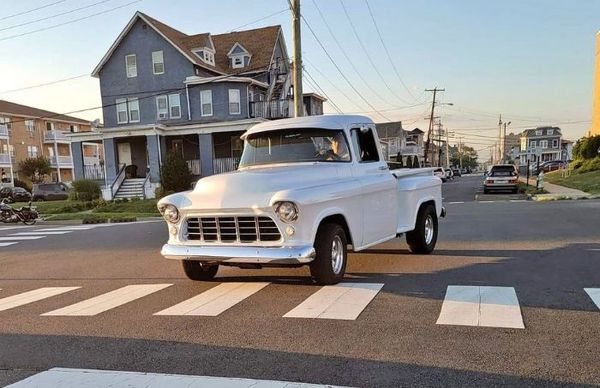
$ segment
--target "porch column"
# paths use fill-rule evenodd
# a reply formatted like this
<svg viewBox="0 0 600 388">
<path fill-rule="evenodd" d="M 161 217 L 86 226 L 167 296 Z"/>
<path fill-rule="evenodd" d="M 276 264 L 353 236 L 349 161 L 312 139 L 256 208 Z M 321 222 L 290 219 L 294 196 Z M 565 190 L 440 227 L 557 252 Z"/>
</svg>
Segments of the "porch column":
<svg viewBox="0 0 600 388">
<path fill-rule="evenodd" d="M 73 180 L 85 179 L 84 168 L 84 163 L 82 142 L 71 142 L 71 152 L 73 164 Z"/>
<path fill-rule="evenodd" d="M 161 155 L 161 161 L 165 160 L 167 154 L 168 148 L 167 150 L 166 136 L 160 136 L 159 139 Z"/>
<path fill-rule="evenodd" d="M 108 139 L 104 139 L 103 143 L 104 147 L 104 153 L 106 173 L 106 183 L 110 186 L 116 178 L 118 162 L 117 164 L 117 158 L 115 150 L 115 142 L 113 138 Z"/>
<path fill-rule="evenodd" d="M 201 166 L 201 175 L 206 176 L 213 175 L 214 173 L 213 163 L 214 155 L 213 141 L 212 134 L 199 134 L 199 154 Z"/>
<path fill-rule="evenodd" d="M 159 135 L 146 135 L 146 144 L 149 170 L 148 174 L 150 175 L 150 181 L 154 183 L 160 182 L 160 153 L 161 153 L 159 145 Z"/>
</svg>

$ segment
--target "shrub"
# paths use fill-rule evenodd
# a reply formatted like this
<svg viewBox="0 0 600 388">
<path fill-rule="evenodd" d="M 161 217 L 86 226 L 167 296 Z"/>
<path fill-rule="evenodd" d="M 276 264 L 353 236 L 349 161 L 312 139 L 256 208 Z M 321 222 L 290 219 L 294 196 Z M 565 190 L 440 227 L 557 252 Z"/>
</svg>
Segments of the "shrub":
<svg viewBox="0 0 600 388">
<path fill-rule="evenodd" d="M 169 152 L 166 157 L 161 168 L 161 183 L 165 192 L 177 192 L 189 190 L 192 182 L 192 175 L 184 158 L 179 153 Z"/>
<path fill-rule="evenodd" d="M 30 192 L 32 191 L 32 185 L 24 181 L 22 181 L 18 179 L 14 179 L 14 186 L 23 188 Z"/>
<path fill-rule="evenodd" d="M 581 167 L 576 171 L 579 173 L 583 173 L 600 170 L 600 157 L 594 157 L 596 158 L 586 160 L 582 163 Z"/>
<path fill-rule="evenodd" d="M 573 157 L 576 159 L 592 159 L 598 156 L 598 152 L 600 149 L 600 135 L 589 137 L 584 137 L 577 141 L 573 148 Z"/>
<path fill-rule="evenodd" d="M 165 190 L 162 186 L 160 186 L 155 189 L 155 199 L 157 199 L 157 200 L 174 193 L 174 191 Z"/>
<path fill-rule="evenodd" d="M 420 164 L 419 161 L 418 156 L 414 156 L 413 161 L 413 168 L 420 168 Z"/>
<path fill-rule="evenodd" d="M 32 181 L 34 183 L 40 183 L 44 181 L 44 177 L 52 172 L 50 161 L 44 156 L 40 156 L 36 157 L 29 157 L 19 162 L 18 167 L 19 167 L 19 171 Z"/>
<path fill-rule="evenodd" d="M 412 156 L 409 155 L 407 158 L 406 167 L 407 168 L 413 168 Z"/>
<path fill-rule="evenodd" d="M 71 199 L 85 201 L 91 201 L 99 199 L 101 196 L 101 192 L 100 185 L 96 181 L 84 179 L 73 181 L 72 184 L 73 188 L 71 192 Z"/>
</svg>

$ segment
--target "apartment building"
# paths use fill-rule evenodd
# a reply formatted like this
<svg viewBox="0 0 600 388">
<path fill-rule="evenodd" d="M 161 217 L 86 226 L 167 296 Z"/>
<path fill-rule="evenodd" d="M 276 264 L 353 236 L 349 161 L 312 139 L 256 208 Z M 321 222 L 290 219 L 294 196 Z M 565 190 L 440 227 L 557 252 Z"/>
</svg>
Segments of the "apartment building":
<svg viewBox="0 0 600 388">
<path fill-rule="evenodd" d="M 3 100 L 0 100 L 0 170 L 2 185 L 12 186 L 15 179 L 27 181 L 26 177 L 19 171 L 19 163 L 29 157 L 44 156 L 48 158 L 53 169 L 52 174 L 45 179 L 49 181 L 60 182 L 69 182 L 74 179 L 73 166 L 73 159 L 68 134 L 73 133 L 91 131 L 91 126 L 89 122 L 81 119 Z M 94 161 L 100 166 L 101 150 L 96 144 L 86 144 L 82 149 L 89 163 Z"/>
</svg>

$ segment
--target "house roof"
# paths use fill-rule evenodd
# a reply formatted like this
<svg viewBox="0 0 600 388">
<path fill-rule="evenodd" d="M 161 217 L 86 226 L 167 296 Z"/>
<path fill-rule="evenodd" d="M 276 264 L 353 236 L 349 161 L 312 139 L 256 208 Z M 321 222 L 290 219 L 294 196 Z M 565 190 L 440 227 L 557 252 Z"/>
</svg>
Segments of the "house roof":
<svg viewBox="0 0 600 388">
<path fill-rule="evenodd" d="M 412 134 L 422 134 L 425 132 L 423 131 L 418 128 L 414 128 L 413 130 L 409 131 L 407 131 L 407 133 Z"/>
<path fill-rule="evenodd" d="M 214 35 L 207 33 L 201 33 L 193 35 L 188 35 L 149 16 L 138 11 L 129 22 L 91 74 L 97 77 L 101 69 L 138 19 L 143 20 L 193 64 L 220 74 L 228 74 L 233 72 L 227 55 L 236 42 L 242 45 L 252 56 L 250 67 L 253 72 L 262 70 L 269 67 L 277 40 L 281 32 L 281 27 L 277 25 L 250 30 Z M 199 58 L 192 50 L 207 47 L 215 49 L 215 65 L 208 64 Z"/>
<path fill-rule="evenodd" d="M 544 127 L 539 127 L 531 129 L 527 129 L 523 131 L 521 137 L 526 137 L 547 136 L 551 136 L 562 135 L 561 130 L 559 127 L 546 126 Z M 540 131 L 538 130 L 542 130 L 542 134 L 540 135 L 536 135 L 536 131 Z M 553 130 L 553 134 L 551 135 L 548 134 L 548 130 Z"/>
<path fill-rule="evenodd" d="M 0 100 L 0 115 L 11 115 L 29 118 L 33 118 L 46 119 L 56 121 L 62 121 L 70 123 L 83 124 L 90 124 L 90 122 L 88 121 L 70 116 L 64 115 L 49 111 L 15 103 L 3 100 Z"/>
</svg>

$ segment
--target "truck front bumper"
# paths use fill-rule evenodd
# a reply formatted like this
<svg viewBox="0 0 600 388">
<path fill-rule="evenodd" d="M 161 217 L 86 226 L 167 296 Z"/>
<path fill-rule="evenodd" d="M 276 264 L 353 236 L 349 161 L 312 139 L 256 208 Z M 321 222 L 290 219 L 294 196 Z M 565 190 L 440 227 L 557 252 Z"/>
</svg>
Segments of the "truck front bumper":
<svg viewBox="0 0 600 388">
<path fill-rule="evenodd" d="M 260 247 L 238 246 L 189 246 L 183 245 L 165 244 L 160 252 L 166 259 L 189 260 L 194 260 L 203 262 L 257 264 L 304 264 L 309 263 L 315 259 L 315 249 L 311 246 L 287 247 Z"/>
</svg>

